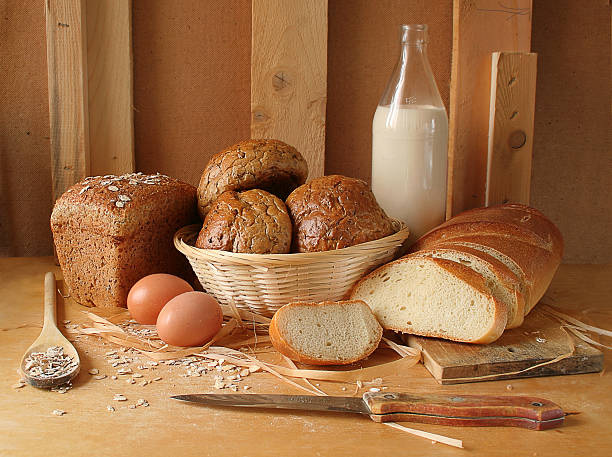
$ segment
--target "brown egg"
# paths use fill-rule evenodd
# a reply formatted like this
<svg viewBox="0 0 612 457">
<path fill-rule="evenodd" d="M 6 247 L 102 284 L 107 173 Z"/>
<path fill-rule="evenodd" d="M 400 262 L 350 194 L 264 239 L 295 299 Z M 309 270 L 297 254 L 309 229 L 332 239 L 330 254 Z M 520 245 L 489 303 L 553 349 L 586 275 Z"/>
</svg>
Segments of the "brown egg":
<svg viewBox="0 0 612 457">
<path fill-rule="evenodd" d="M 214 335 L 221 329 L 223 317 L 221 307 L 215 298 L 203 292 L 192 291 L 184 293 L 175 297 L 169 301 L 159 314 L 157 321 L 157 330 L 160 337 L 166 343 L 177 346 L 200 346 L 211 340 Z"/>
<path fill-rule="evenodd" d="M 155 324 L 159 314 L 168 301 L 180 294 L 194 290 L 190 284 L 181 278 L 168 274 L 160 273 L 146 276 L 142 278 L 131 288 L 127 298 L 127 306 L 132 317 L 138 322 L 142 324 Z"/>
</svg>

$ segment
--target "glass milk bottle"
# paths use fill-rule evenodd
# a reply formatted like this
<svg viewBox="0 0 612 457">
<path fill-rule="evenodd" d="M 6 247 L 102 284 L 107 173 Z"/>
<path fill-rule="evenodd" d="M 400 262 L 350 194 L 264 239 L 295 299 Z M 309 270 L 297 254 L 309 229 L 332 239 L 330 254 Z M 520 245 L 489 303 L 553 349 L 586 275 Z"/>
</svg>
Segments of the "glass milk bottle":
<svg viewBox="0 0 612 457">
<path fill-rule="evenodd" d="M 400 220 L 407 224 L 411 232 L 409 243 L 445 220 L 447 168 L 448 119 L 427 58 L 427 24 L 401 25 L 401 53 L 392 75 L 376 110 L 373 121 L 372 160 L 372 189 L 379 203 L 390 217 Z"/>
</svg>

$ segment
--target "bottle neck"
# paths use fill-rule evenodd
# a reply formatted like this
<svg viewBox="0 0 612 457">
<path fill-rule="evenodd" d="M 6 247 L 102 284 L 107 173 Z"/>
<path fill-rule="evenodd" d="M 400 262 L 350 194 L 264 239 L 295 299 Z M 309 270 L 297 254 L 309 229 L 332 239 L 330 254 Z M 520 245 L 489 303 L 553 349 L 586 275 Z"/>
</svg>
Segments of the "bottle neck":
<svg viewBox="0 0 612 457">
<path fill-rule="evenodd" d="M 402 25 L 400 29 L 400 38 L 402 47 L 408 46 L 412 46 L 425 49 L 428 41 L 428 36 L 427 25 L 421 24 L 413 24 L 409 25 Z"/>
<path fill-rule="evenodd" d="M 389 105 L 397 108 L 409 105 L 443 107 L 442 102 L 427 57 L 427 26 L 423 24 L 412 24 L 410 25 L 402 25 L 400 29 L 400 40 L 401 48 L 399 58 L 387 87 L 379 103 L 384 106 Z"/>
</svg>

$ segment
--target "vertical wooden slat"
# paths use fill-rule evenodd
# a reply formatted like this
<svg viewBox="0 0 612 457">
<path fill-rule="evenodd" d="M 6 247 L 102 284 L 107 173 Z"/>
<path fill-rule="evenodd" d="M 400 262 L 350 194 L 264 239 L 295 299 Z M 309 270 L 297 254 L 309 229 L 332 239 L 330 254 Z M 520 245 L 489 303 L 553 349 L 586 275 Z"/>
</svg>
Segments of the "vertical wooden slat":
<svg viewBox="0 0 612 457">
<path fill-rule="evenodd" d="M 304 156 L 309 163 L 310 178 L 323 175 L 324 169 L 325 126 L 327 71 L 327 0 L 305 0 L 297 2 L 286 2 L 282 0 L 252 0 L 251 112 L 251 137 L 256 138 L 276 138 L 295 146 Z"/>
<path fill-rule="evenodd" d="M 53 195 L 54 200 L 58 197 L 71 185 L 89 174 L 90 166 L 88 143 L 86 35 L 85 5 L 84 0 L 46 0 L 46 23 L 48 79 Z"/>
<path fill-rule="evenodd" d="M 492 58 L 490 124 L 489 128 L 486 206 L 510 202 L 529 203 L 533 141 L 536 82 L 537 66 L 537 53 L 505 53 L 495 52 Z"/>
<path fill-rule="evenodd" d="M 502 2 L 495 0 L 454 0 L 453 9 L 453 54 L 451 68 L 451 83 L 449 125 L 449 175 L 447 217 L 466 209 L 484 205 L 486 180 L 489 118 L 491 52 L 508 51 L 530 52 L 532 0 L 509 0 Z"/>
<path fill-rule="evenodd" d="M 91 174 L 121 174 L 134 171 L 133 87 L 132 80 L 132 39 L 131 34 L 132 0 L 86 0 L 87 28 L 88 109 L 89 121 L 89 145 L 91 161 Z"/>
</svg>

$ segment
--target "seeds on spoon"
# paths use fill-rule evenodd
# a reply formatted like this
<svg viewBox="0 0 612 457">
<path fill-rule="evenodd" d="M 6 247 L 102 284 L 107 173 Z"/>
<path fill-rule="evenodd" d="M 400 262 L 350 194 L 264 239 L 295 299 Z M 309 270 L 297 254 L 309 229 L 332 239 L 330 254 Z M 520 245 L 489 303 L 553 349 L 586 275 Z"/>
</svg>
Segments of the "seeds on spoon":
<svg viewBox="0 0 612 457">
<path fill-rule="evenodd" d="M 53 346 L 48 348 L 45 352 L 32 352 L 26 359 L 24 368 L 28 376 L 35 379 L 49 379 L 58 378 L 71 373 L 77 368 L 77 363 L 72 356 L 65 354 L 62 346 Z"/>
</svg>

